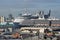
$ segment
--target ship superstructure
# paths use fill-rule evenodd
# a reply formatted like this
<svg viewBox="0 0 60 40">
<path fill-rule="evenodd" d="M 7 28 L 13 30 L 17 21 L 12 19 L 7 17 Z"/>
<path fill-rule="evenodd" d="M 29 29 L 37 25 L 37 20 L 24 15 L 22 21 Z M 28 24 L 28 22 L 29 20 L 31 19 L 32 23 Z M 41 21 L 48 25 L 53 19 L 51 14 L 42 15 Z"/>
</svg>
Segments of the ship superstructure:
<svg viewBox="0 0 60 40">
<path fill-rule="evenodd" d="M 49 26 L 49 25 L 51 21 L 51 26 L 60 26 L 60 19 L 52 18 L 50 18 L 51 11 L 50 9 L 48 14 L 44 14 L 44 11 L 38 11 L 40 12 L 35 15 L 29 14 L 26 13 L 22 15 L 14 20 L 14 23 L 19 23 L 19 25 L 28 26 Z"/>
</svg>

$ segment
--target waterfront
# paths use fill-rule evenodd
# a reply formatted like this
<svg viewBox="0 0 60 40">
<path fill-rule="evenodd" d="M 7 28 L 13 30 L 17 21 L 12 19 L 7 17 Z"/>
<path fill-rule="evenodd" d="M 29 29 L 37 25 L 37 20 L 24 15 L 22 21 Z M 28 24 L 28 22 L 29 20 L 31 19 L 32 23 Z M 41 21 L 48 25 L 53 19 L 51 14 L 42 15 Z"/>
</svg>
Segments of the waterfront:
<svg viewBox="0 0 60 40">
<path fill-rule="evenodd" d="M 59 13 L 60 15 L 60 1 L 58 0 L 0 0 L 0 40 L 60 40 L 60 18 L 59 20 L 60 16 Z M 53 17 L 54 16 L 56 17 Z"/>
<path fill-rule="evenodd" d="M 56 31 L 56 30 L 60 30 L 60 19 L 52 18 L 50 18 L 51 11 L 50 9 L 48 14 L 44 14 L 44 12 L 43 11 L 39 11 L 38 15 L 36 14 L 37 15 L 27 14 L 23 14 L 16 18 L 12 19 L 12 18 L 8 20 L 4 21 L 5 20 L 2 21 L 1 19 L 0 27 L 0 39 L 3 40 L 60 40 L 60 31 Z M 0 18 L 3 19 L 5 18 L 3 17 Z M 11 15 L 11 14 L 10 13 L 10 15 Z"/>
</svg>

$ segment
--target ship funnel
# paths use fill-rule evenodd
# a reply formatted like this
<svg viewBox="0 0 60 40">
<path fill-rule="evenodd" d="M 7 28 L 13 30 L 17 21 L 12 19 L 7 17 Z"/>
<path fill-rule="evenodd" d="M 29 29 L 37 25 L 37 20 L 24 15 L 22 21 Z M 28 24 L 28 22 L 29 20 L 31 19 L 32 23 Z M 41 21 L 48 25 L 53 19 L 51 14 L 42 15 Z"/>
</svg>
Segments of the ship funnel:
<svg viewBox="0 0 60 40">
<path fill-rule="evenodd" d="M 39 14 L 39 18 L 43 18 L 44 16 L 44 11 L 40 11 Z"/>
<path fill-rule="evenodd" d="M 51 11 L 50 9 L 49 12 L 48 16 L 50 17 Z"/>
<path fill-rule="evenodd" d="M 44 19 L 44 11 L 42 11 L 42 16 Z"/>
<path fill-rule="evenodd" d="M 47 15 L 44 15 L 44 18 L 47 19 L 50 17 L 51 11 L 50 9 L 49 12 Z"/>
<path fill-rule="evenodd" d="M 41 15 L 41 11 L 40 10 L 39 15 Z"/>
</svg>

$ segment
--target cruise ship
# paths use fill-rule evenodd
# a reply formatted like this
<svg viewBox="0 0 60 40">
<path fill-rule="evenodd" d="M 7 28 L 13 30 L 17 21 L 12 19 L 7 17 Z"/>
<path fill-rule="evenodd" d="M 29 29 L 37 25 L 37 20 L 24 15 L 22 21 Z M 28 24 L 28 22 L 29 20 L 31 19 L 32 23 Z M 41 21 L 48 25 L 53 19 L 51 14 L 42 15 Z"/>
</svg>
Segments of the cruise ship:
<svg viewBox="0 0 60 40">
<path fill-rule="evenodd" d="M 26 27 L 39 26 L 53 26 L 57 27 L 55 26 L 60 26 L 60 19 L 53 18 L 49 17 L 51 16 L 51 11 L 50 9 L 48 14 L 44 14 L 44 11 L 38 11 L 40 12 L 35 15 L 29 14 L 27 13 L 21 14 L 21 16 L 17 18 L 15 18 L 14 22 L 15 26 L 18 25 L 20 25 L 20 27 Z"/>
</svg>

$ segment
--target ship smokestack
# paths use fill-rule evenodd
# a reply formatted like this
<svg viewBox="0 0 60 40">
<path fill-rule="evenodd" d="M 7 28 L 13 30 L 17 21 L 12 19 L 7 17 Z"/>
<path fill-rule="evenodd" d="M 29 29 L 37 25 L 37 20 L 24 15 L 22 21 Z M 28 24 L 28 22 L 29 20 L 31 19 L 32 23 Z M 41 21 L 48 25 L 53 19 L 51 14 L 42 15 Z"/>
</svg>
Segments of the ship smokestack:
<svg viewBox="0 0 60 40">
<path fill-rule="evenodd" d="M 42 11 L 42 16 L 44 19 L 44 11 Z"/>
<path fill-rule="evenodd" d="M 39 15 L 41 15 L 41 11 L 40 10 Z"/>
<path fill-rule="evenodd" d="M 50 17 L 51 11 L 50 9 L 49 12 L 48 16 Z"/>
<path fill-rule="evenodd" d="M 41 11 L 39 11 L 39 18 L 41 18 Z"/>
<path fill-rule="evenodd" d="M 50 9 L 49 12 L 47 15 L 44 15 L 44 18 L 47 19 L 50 17 L 51 11 Z"/>
<path fill-rule="evenodd" d="M 39 13 L 39 17 L 42 18 L 44 17 L 44 11 L 40 11 Z"/>
</svg>

